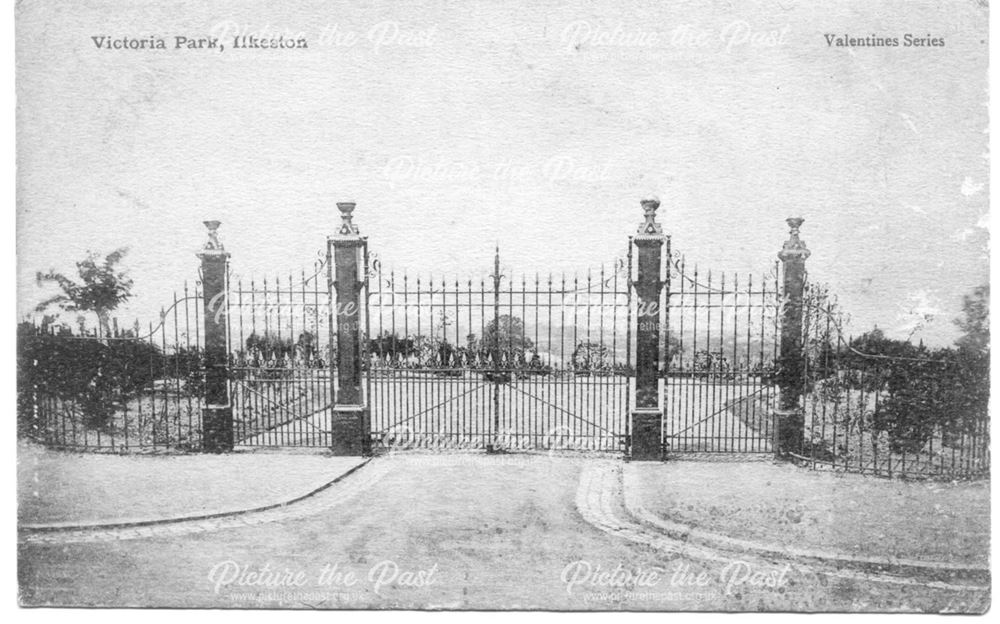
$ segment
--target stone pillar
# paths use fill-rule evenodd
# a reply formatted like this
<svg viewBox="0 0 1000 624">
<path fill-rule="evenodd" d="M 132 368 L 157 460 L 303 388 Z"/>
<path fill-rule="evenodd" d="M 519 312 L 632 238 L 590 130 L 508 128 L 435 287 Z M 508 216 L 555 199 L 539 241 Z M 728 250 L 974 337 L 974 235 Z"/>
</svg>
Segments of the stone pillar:
<svg viewBox="0 0 1000 624">
<path fill-rule="evenodd" d="M 228 369 L 228 286 L 227 281 L 229 253 L 225 251 L 218 238 L 217 231 L 220 221 L 204 221 L 208 231 L 208 241 L 197 255 L 201 260 L 203 305 L 205 382 L 205 403 L 202 416 L 202 449 L 209 452 L 232 451 L 234 443 L 234 433 Z"/>
<path fill-rule="evenodd" d="M 361 257 L 364 241 L 352 219 L 355 202 L 336 203 L 344 221 L 336 235 L 327 240 L 332 249 L 333 261 L 329 268 L 331 281 L 336 293 L 337 344 L 336 349 L 336 383 L 332 393 L 336 398 L 332 416 L 332 449 L 335 455 L 366 455 L 370 453 L 371 445 L 369 412 L 363 403 L 362 387 L 361 334 L 360 294 L 363 284 L 360 274 L 362 262 Z M 331 374 L 331 384 L 334 378 Z"/>
<path fill-rule="evenodd" d="M 790 236 L 777 256 L 782 263 L 783 283 L 783 297 L 778 374 L 779 400 L 775 418 L 775 454 L 781 456 L 790 453 L 802 453 L 804 438 L 804 413 L 800 400 L 804 392 L 803 300 L 806 275 L 805 260 L 811 255 L 804 242 L 799 237 L 799 229 L 805 219 L 799 218 L 787 218 L 786 222 L 790 228 Z"/>
<path fill-rule="evenodd" d="M 634 241 L 638 251 L 637 268 L 637 278 L 634 285 L 638 297 L 637 308 L 636 353 L 636 380 L 635 407 L 631 415 L 631 438 L 630 457 L 634 460 L 662 460 L 662 412 L 660 408 L 659 374 L 660 352 L 660 294 L 663 283 L 661 279 L 661 249 L 666 239 L 660 225 L 654 220 L 660 202 L 655 199 L 646 199 L 641 202 L 644 212 L 645 220 L 639 227 Z"/>
</svg>

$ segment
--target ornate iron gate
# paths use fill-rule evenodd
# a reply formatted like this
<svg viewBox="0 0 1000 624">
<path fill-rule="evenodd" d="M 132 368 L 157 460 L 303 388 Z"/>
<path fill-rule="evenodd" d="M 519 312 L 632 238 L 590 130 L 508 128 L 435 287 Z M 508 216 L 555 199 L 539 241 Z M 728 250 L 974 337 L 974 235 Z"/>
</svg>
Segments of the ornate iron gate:
<svg viewBox="0 0 1000 624">
<path fill-rule="evenodd" d="M 233 440 L 237 447 L 269 447 L 276 446 L 329 448 L 333 442 L 331 430 L 332 384 L 337 372 L 331 365 L 332 336 L 335 332 L 335 317 L 330 314 L 331 294 L 326 275 L 330 260 L 327 256 L 315 262 L 310 270 L 262 279 L 229 277 L 226 307 L 229 349 L 230 389 L 233 411 Z"/>
<path fill-rule="evenodd" d="M 362 343 L 367 370 L 366 388 L 374 445 L 398 448 L 485 448 L 491 450 L 548 449 L 623 451 L 628 428 L 631 376 L 631 248 L 613 267 L 601 267 L 581 275 L 514 275 L 502 269 L 500 253 L 497 248 L 491 273 L 472 278 L 413 277 L 384 271 L 380 262 L 366 251 L 366 336 Z"/>
<path fill-rule="evenodd" d="M 779 348 L 780 286 L 777 264 L 772 274 L 758 277 L 703 272 L 672 251 L 670 239 L 655 222 L 656 201 L 643 202 L 647 220 L 615 263 L 574 274 L 517 274 L 503 266 L 498 248 L 491 265 L 476 276 L 418 276 L 387 270 L 354 229 L 347 233 L 354 250 L 343 255 L 362 269 L 345 271 L 342 286 L 335 289 L 332 248 L 308 271 L 266 280 L 227 279 L 227 319 L 234 441 L 237 446 L 335 446 L 339 436 L 354 436 L 354 424 L 337 433 L 337 405 L 345 402 L 341 380 L 353 389 L 355 372 L 340 369 L 341 347 L 358 346 L 357 379 L 360 408 L 367 415 L 357 431 L 369 433 L 374 447 L 495 450 L 554 449 L 631 452 L 640 459 L 680 452 L 773 452 L 773 414 L 778 407 L 775 363 Z M 350 281 L 358 280 L 364 317 L 346 321 L 362 333 L 339 346 L 340 297 L 354 291 Z M 646 450 L 636 455 L 632 446 L 641 437 Z M 342 209 L 348 219 L 354 206 L 346 203 Z M 632 432 L 638 417 L 644 424 Z"/>
<path fill-rule="evenodd" d="M 770 274 L 760 276 L 716 273 L 689 266 L 683 256 L 671 251 L 669 236 L 666 240 L 666 260 L 662 318 L 664 342 L 663 389 L 663 443 L 665 452 L 738 452 L 752 453 L 773 451 L 773 413 L 777 409 L 778 389 L 775 375 L 779 344 L 780 289 L 777 262 Z"/>
</svg>

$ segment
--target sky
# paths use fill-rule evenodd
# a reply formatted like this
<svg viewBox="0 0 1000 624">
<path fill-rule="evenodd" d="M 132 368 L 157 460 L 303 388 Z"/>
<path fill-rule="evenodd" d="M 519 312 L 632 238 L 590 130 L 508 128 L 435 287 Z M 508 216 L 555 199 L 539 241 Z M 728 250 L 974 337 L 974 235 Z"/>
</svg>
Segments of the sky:
<svg viewBox="0 0 1000 624">
<path fill-rule="evenodd" d="M 149 318 L 185 283 L 195 281 L 206 218 L 223 222 L 219 232 L 237 275 L 273 275 L 310 267 L 339 223 L 336 201 L 357 201 L 355 221 L 386 268 L 465 278 L 489 273 L 497 244 L 506 270 L 517 273 L 576 271 L 615 263 L 641 220 L 640 199 L 655 194 L 661 201 L 658 219 L 690 266 L 745 275 L 767 272 L 788 235 L 786 217 L 802 216 L 810 279 L 829 285 L 859 332 L 877 325 L 891 335 L 945 345 L 955 339 L 963 295 L 989 280 L 987 10 L 977 2 L 837 2 L 835 7 L 801 2 L 411 2 L 82 2 L 25 1 L 17 8 L 17 198 L 18 312 L 24 316 L 49 293 L 33 280 L 37 270 L 68 270 L 90 250 L 105 253 L 125 245 L 135 296 L 121 316 Z M 824 34 L 901 37 L 906 33 L 945 39 L 944 47 L 845 48 L 828 45 Z M 231 46 L 235 35 L 305 37 L 308 49 L 238 50 Z M 165 38 L 168 50 L 98 50 L 94 37 Z M 224 50 L 173 50 L 177 36 L 220 38 Z"/>
</svg>

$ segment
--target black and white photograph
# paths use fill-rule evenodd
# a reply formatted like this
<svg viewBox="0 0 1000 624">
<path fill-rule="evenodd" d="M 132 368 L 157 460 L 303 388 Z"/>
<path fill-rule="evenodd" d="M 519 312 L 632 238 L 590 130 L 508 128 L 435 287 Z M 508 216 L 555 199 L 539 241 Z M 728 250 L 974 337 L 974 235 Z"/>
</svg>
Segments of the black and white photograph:
<svg viewBox="0 0 1000 624">
<path fill-rule="evenodd" d="M 16 608 L 21 614 L 57 608 L 278 610 L 985 614 L 991 606 L 989 4 L 987 0 L 513 1 L 19 0 L 14 11 L 16 340 Z"/>
</svg>

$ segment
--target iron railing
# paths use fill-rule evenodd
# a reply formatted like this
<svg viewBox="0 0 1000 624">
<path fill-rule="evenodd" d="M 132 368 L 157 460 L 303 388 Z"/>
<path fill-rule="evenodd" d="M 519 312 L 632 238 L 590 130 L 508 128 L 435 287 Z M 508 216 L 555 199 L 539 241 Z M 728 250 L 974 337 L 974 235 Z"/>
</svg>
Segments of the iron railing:
<svg viewBox="0 0 1000 624">
<path fill-rule="evenodd" d="M 989 434 L 989 352 L 951 348 L 931 349 L 905 341 L 889 340 L 877 329 L 853 338 L 845 332 L 845 318 L 825 289 L 812 285 L 808 292 L 804 329 L 805 425 L 804 451 L 795 458 L 813 467 L 839 469 L 858 473 L 915 478 L 972 478 L 988 476 L 990 465 Z"/>
<path fill-rule="evenodd" d="M 184 285 L 183 296 L 174 295 L 172 304 L 161 311 L 159 322 L 122 328 L 115 319 L 105 331 L 77 329 L 44 321 L 38 325 L 27 320 L 18 326 L 18 428 L 27 437 L 53 447 L 100 452 L 192 451 L 201 448 L 204 369 L 201 329 L 201 293 Z"/>
<path fill-rule="evenodd" d="M 930 349 L 871 333 L 851 338 L 844 317 L 826 291 L 809 285 L 804 296 L 801 346 L 793 367 L 777 365 L 784 300 L 778 267 L 766 276 L 739 276 L 690 268 L 666 238 L 659 316 L 661 443 L 664 453 L 777 453 L 810 465 L 885 476 L 969 478 L 989 476 L 988 350 L 964 348 Z M 371 413 L 371 434 L 376 444 L 396 448 L 461 448 L 623 451 L 629 444 L 636 333 L 632 241 L 615 264 L 572 275 L 515 274 L 502 267 L 497 249 L 492 269 L 477 277 L 414 276 L 384 269 L 364 244 L 364 326 L 361 338 L 364 403 Z M 27 321 L 18 326 L 18 432 L 53 447 L 110 452 L 202 450 L 206 371 L 201 284 L 175 295 L 156 323 L 124 329 L 115 322 L 101 333 Z M 307 270 L 270 279 L 228 279 L 223 306 L 211 308 L 226 318 L 228 354 L 225 365 L 236 448 L 287 446 L 331 448 L 337 326 L 329 254 Z M 777 446 L 775 428 L 779 389 L 802 416 L 801 450 Z"/>
</svg>

